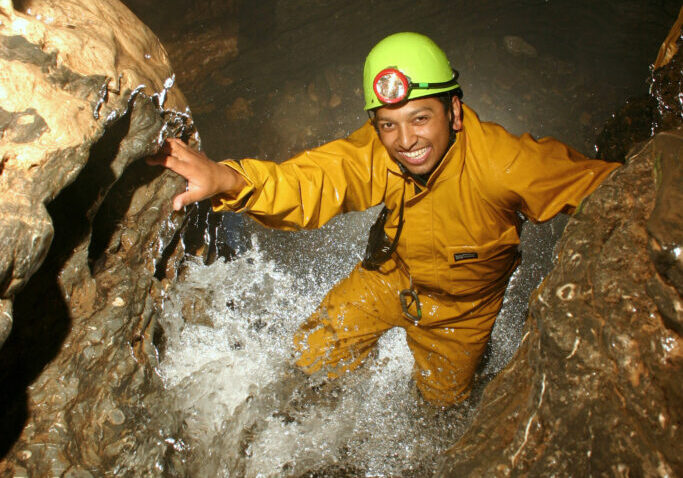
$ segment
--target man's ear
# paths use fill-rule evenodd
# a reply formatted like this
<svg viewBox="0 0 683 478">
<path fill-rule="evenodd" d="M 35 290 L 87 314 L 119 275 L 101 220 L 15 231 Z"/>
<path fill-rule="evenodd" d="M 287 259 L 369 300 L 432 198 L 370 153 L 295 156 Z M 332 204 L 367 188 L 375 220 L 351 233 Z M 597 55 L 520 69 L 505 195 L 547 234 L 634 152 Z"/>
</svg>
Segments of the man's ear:
<svg viewBox="0 0 683 478">
<path fill-rule="evenodd" d="M 451 111 L 450 112 L 452 116 L 452 127 L 454 131 L 460 131 L 462 128 L 462 106 L 459 98 L 453 94 L 452 99 Z"/>
</svg>

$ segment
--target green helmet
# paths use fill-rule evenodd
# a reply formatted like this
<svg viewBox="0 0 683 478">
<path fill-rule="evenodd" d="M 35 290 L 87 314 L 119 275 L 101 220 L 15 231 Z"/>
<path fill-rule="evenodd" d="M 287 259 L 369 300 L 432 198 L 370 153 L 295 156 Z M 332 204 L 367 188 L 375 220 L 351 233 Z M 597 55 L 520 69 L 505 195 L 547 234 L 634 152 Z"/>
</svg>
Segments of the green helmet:
<svg viewBox="0 0 683 478">
<path fill-rule="evenodd" d="M 452 69 L 444 52 L 429 38 L 417 33 L 403 32 L 391 35 L 383 39 L 370 51 L 365 61 L 363 79 L 365 102 L 365 110 L 370 110 L 388 104 L 398 103 L 406 99 L 412 99 L 440 93 L 459 88 L 456 72 Z"/>
</svg>

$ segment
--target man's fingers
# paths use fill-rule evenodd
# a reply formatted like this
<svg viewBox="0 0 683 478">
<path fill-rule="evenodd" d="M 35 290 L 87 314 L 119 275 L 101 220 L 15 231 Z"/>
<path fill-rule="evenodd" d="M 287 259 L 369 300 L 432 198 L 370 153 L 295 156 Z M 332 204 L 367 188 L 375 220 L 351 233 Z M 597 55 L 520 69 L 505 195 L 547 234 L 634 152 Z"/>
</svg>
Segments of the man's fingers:
<svg viewBox="0 0 683 478">
<path fill-rule="evenodd" d="M 176 211 L 180 211 L 184 206 L 183 200 L 182 198 L 183 194 L 180 194 L 182 195 L 176 196 L 173 200 L 173 209 Z"/>
<path fill-rule="evenodd" d="M 159 152 L 155 155 L 147 158 L 147 163 L 151 165 L 161 165 L 173 171 L 187 180 L 190 188 L 173 199 L 173 210 L 179 210 L 191 203 L 202 200 L 219 192 L 220 179 L 222 171 L 216 171 L 216 164 L 202 153 L 194 150 L 180 140 L 171 138 L 166 140 Z"/>
<path fill-rule="evenodd" d="M 188 161 L 187 155 L 177 155 L 170 153 L 160 152 L 155 155 L 148 157 L 146 160 L 149 165 L 158 165 L 163 166 L 188 179 L 193 170 L 193 163 Z M 177 149 L 175 153 L 178 153 Z"/>
<path fill-rule="evenodd" d="M 173 209 L 177 211 L 181 210 L 185 206 L 192 203 L 204 198 L 200 195 L 196 194 L 196 192 L 190 191 L 188 190 L 176 196 L 173 200 Z"/>
<path fill-rule="evenodd" d="M 149 165 L 160 165 L 165 166 L 166 162 L 166 159 L 167 155 L 162 153 L 158 153 L 154 155 L 146 158 L 145 159 L 146 163 Z"/>
<path fill-rule="evenodd" d="M 177 138 L 167 138 L 162 146 L 161 151 L 167 154 L 173 155 L 174 152 L 185 151 L 191 148 L 184 142 Z"/>
</svg>

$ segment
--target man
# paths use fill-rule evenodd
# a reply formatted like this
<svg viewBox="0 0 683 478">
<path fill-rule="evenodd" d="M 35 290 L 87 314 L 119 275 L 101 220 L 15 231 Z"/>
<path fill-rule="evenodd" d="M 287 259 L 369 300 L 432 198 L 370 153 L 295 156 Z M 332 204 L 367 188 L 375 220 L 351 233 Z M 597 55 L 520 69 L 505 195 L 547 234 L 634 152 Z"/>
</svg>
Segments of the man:
<svg viewBox="0 0 683 478">
<path fill-rule="evenodd" d="M 329 292 L 315 313 L 301 327 L 293 342 L 301 355 L 296 364 L 308 374 L 323 370 L 332 378 L 361 366 L 383 333 L 396 326 L 404 328 L 415 360 L 414 379 L 424 399 L 445 407 L 468 397 L 473 374 L 487 343 L 510 276 L 518 264 L 520 213 L 535 221 L 546 221 L 561 212 L 570 213 L 617 165 L 588 159 L 554 139 L 535 140 L 528 135 L 515 137 L 496 124 L 481 122 L 473 111 L 463 104 L 456 74 L 442 50 L 427 37 L 413 33 L 397 33 L 379 42 L 367 56 L 364 71 L 365 108 L 372 118 L 351 136 L 303 153 L 281 164 L 251 159 L 215 163 L 176 140 L 171 140 L 152 162 L 170 168 L 188 179 L 188 190 L 174 199 L 174 209 L 211 196 L 216 210 L 242 211 L 266 226 L 284 229 L 317 228 L 337 214 L 386 204 L 372 231 L 365 260 Z"/>
</svg>

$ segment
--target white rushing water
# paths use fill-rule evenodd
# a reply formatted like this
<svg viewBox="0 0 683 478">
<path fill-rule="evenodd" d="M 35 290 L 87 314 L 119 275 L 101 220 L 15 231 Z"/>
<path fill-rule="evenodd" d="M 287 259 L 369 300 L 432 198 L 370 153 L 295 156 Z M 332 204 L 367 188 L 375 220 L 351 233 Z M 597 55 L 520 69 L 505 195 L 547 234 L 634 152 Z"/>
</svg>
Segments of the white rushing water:
<svg viewBox="0 0 683 478">
<path fill-rule="evenodd" d="M 220 260 L 209 266 L 189 260 L 182 280 L 168 293 L 161 322 L 165 336 L 159 371 L 172 398 L 170 406 L 184 417 L 186 425 L 184 440 L 191 450 L 188 465 L 192 476 L 298 476 L 312 471 L 321 476 L 423 476 L 431 474 L 439 455 L 457 440 L 471 419 L 476 399 L 444 412 L 422 402 L 411 379 L 413 361 L 402 329 L 394 329 L 381 338 L 376 355 L 366 366 L 333 382 L 320 377 L 306 378 L 292 367 L 294 356 L 292 337 L 300 323 L 313 311 L 328 290 L 358 262 L 368 225 L 376 214 L 349 214 L 318 231 L 279 236 L 258 229 L 252 237 L 252 246 L 227 263 Z M 509 359 L 518 345 L 526 302 L 508 300 L 495 329 L 482 375 L 495 374 Z"/>
</svg>

